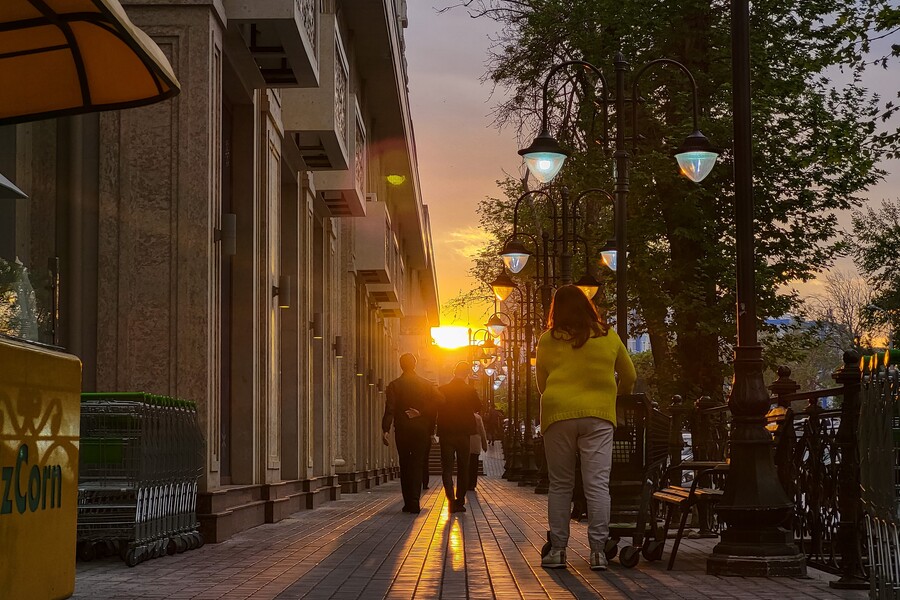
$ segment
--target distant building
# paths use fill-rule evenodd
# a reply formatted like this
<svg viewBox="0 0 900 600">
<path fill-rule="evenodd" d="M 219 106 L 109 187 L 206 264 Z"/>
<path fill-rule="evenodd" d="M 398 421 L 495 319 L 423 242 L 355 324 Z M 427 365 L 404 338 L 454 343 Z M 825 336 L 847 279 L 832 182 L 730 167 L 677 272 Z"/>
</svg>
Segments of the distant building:
<svg viewBox="0 0 900 600">
<path fill-rule="evenodd" d="M 650 335 L 646 332 L 636 337 L 629 336 L 626 347 L 631 353 L 640 353 L 648 351 L 651 349 L 650 342 Z"/>
</svg>

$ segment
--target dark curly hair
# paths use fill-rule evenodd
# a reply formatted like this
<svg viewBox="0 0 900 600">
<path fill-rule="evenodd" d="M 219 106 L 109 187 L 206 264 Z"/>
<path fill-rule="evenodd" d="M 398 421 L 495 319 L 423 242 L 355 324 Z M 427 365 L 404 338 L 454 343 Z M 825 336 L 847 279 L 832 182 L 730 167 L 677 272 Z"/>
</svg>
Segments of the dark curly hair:
<svg viewBox="0 0 900 600">
<path fill-rule="evenodd" d="M 580 289 L 574 285 L 564 285 L 559 288 L 554 295 L 551 305 L 548 326 L 554 339 L 570 341 L 574 349 L 582 348 L 589 338 L 606 336 L 610 326 L 601 320 L 594 305 Z"/>
</svg>

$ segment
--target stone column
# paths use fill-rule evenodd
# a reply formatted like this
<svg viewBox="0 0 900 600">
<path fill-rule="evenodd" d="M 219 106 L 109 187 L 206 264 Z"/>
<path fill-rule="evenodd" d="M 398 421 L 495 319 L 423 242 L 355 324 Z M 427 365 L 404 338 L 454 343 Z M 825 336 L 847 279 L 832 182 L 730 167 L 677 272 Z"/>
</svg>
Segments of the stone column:
<svg viewBox="0 0 900 600">
<path fill-rule="evenodd" d="M 126 2 L 131 20 L 153 38 L 170 61 L 183 88 L 175 99 L 136 109 L 103 113 L 100 118 L 100 161 L 97 277 L 98 281 L 97 389 L 104 390 L 157 392 L 197 401 L 207 446 L 206 474 L 201 483 L 203 489 L 218 487 L 219 451 L 220 349 L 218 321 L 220 308 L 220 248 L 214 241 L 214 229 L 218 227 L 221 204 L 221 144 L 222 14 L 210 3 L 170 6 L 162 2 L 131 6 Z"/>
<path fill-rule="evenodd" d="M 259 179 L 260 199 L 259 240 L 255 255 L 260 263 L 257 283 L 260 335 L 259 345 L 260 377 L 258 383 L 258 396 L 261 402 L 260 437 L 260 454 L 265 458 L 260 466 L 261 479 L 267 483 L 281 481 L 280 433 L 281 392 L 280 383 L 280 339 L 281 297 L 274 294 L 281 274 L 280 253 L 281 194 L 282 186 L 282 143 L 284 133 L 282 127 L 280 97 L 275 90 L 261 90 L 257 92 L 260 115 L 261 172 Z M 285 295 L 289 300 L 290 293 L 287 289 Z"/>
</svg>

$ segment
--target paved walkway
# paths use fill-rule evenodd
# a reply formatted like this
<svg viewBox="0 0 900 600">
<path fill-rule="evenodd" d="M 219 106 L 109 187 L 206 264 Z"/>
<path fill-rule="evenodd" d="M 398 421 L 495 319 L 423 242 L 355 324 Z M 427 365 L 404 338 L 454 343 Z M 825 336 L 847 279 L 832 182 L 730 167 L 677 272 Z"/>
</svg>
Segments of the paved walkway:
<svg viewBox="0 0 900 600">
<path fill-rule="evenodd" d="M 300 512 L 279 523 L 261 526 L 221 543 L 179 555 L 152 560 L 130 569 L 114 558 L 78 564 L 75 598 L 84 600 L 156 598 L 177 599 L 337 599 L 420 598 L 424 599 L 655 598 L 669 600 L 703 598 L 791 599 L 866 598 L 866 592 L 838 592 L 827 587 L 830 576 L 811 570 L 809 579 L 714 578 L 705 574 L 705 560 L 715 540 L 684 540 L 674 571 L 666 572 L 664 562 L 642 563 L 630 570 L 613 561 L 608 572 L 593 572 L 589 569 L 585 525 L 573 523 L 568 570 L 541 569 L 539 552 L 546 535 L 546 496 L 535 495 L 532 488 L 520 488 L 497 477 L 501 462 L 494 452 L 484 463 L 489 476 L 480 479 L 478 493 L 471 493 L 467 513 L 450 515 L 434 475 L 420 515 L 401 514 L 399 483 L 393 482 L 363 493 L 347 495 L 316 510 Z"/>
</svg>

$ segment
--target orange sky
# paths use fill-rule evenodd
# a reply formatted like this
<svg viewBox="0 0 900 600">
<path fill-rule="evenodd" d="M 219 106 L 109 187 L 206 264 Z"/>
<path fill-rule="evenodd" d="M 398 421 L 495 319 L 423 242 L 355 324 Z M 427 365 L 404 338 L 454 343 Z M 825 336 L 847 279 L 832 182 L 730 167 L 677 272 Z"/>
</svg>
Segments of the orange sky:
<svg viewBox="0 0 900 600">
<path fill-rule="evenodd" d="M 440 298 L 442 304 L 476 284 L 468 274 L 471 254 L 482 246 L 486 237 L 479 227 L 476 206 L 481 199 L 497 194 L 496 180 L 504 178 L 504 171 L 516 174 L 521 163 L 513 131 L 498 132 L 489 113 L 496 102 L 490 98 L 490 87 L 480 82 L 489 43 L 488 36 L 496 30 L 492 21 L 471 19 L 460 9 L 439 15 L 432 7 L 441 3 L 430 0 L 414 0 L 408 3 L 409 27 L 406 31 L 410 100 L 414 125 L 423 198 L 430 211 Z M 445 310 L 442 316 L 442 325 L 464 325 L 481 323 L 484 307 L 472 307 L 467 318 L 465 314 L 454 323 Z"/>
</svg>

